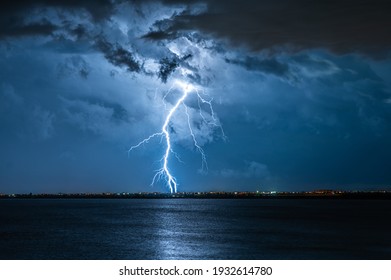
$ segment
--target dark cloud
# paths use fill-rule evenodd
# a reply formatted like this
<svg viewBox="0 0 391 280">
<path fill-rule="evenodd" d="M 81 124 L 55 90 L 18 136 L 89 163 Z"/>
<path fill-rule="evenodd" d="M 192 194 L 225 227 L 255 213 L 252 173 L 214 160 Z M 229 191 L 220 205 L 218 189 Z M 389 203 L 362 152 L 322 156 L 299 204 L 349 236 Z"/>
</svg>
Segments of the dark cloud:
<svg viewBox="0 0 391 280">
<path fill-rule="evenodd" d="M 22 0 L 14 1 L 6 0 L 2 2 L 2 8 L 0 13 L 2 16 L 7 15 L 22 15 L 29 12 L 32 8 L 49 7 L 53 7 L 74 10 L 80 9 L 84 9 L 90 13 L 94 19 L 98 20 L 106 17 L 111 14 L 113 7 L 114 7 L 112 1 L 108 0 Z"/>
<path fill-rule="evenodd" d="M 24 24 L 17 21 L 18 20 L 10 19 L 5 22 L 0 21 L 1 25 L 0 26 L 0 39 L 6 37 L 32 36 L 43 35 L 43 36 L 50 35 L 59 28 L 45 19 L 41 21 L 28 24 Z"/>
<path fill-rule="evenodd" d="M 163 19 L 157 19 L 150 29 L 142 38 L 155 41 L 166 40 L 170 41 L 181 36 L 188 36 L 188 31 L 199 31 L 202 36 L 209 35 L 216 38 L 225 39 L 237 46 L 248 46 L 252 51 L 275 50 L 283 46 L 285 50 L 296 51 L 312 48 L 324 48 L 340 53 L 360 52 L 376 56 L 380 56 L 391 49 L 391 38 L 387 33 L 391 26 L 391 9 L 387 1 L 381 0 L 346 0 L 342 1 L 324 0 L 315 1 L 303 0 L 279 0 L 275 1 L 265 0 L 250 0 L 246 1 L 232 0 L 223 1 L 213 0 L 197 1 L 161 0 L 162 4 L 178 6 L 179 3 L 188 8 L 181 12 L 173 12 L 171 16 Z M 115 10 L 116 5 L 125 3 L 121 1 L 99 0 L 31 0 L 12 1 L 8 0 L 2 3 L 2 8 L 0 12 L 0 38 L 17 36 L 40 35 L 50 35 L 60 27 L 43 18 L 40 22 L 30 22 L 26 23 L 24 19 L 29 15 L 34 8 L 53 7 L 73 11 L 86 10 L 95 21 L 109 18 Z M 86 37 L 86 30 L 81 24 L 67 28 L 63 26 L 69 33 L 80 39 Z M 155 4 L 160 1 L 128 1 L 129 5 L 139 9 L 141 3 Z M 201 9 L 196 5 L 203 3 L 205 8 Z"/>
<path fill-rule="evenodd" d="M 139 73 L 142 69 L 141 64 L 137 61 L 132 53 L 124 48 L 118 44 L 112 44 L 104 40 L 100 40 L 97 42 L 97 46 L 104 54 L 106 59 L 111 63 L 116 66 L 122 67 L 126 67 L 129 72 L 134 72 Z"/>
<path fill-rule="evenodd" d="M 83 25 L 79 24 L 74 28 L 71 28 L 70 31 L 71 34 L 77 37 L 78 40 L 83 39 L 81 38 L 87 37 L 88 33 L 87 35 L 87 31 L 86 29 Z"/>
<path fill-rule="evenodd" d="M 169 77 L 177 68 L 181 66 L 192 70 L 195 72 L 198 70 L 193 67 L 192 67 L 185 62 L 193 57 L 193 55 L 189 53 L 181 57 L 174 56 L 171 58 L 165 57 L 159 60 L 159 64 L 160 64 L 159 70 L 157 74 L 163 83 L 166 83 Z M 188 77 L 194 81 L 200 81 L 200 76 L 197 72 L 192 75 L 188 75 Z"/>
<path fill-rule="evenodd" d="M 108 0 L 84 0 L 80 1 L 74 0 L 31 0 L 11 1 L 7 0 L 2 2 L 2 6 L 0 12 L 0 39 L 6 37 L 30 36 L 39 35 L 51 35 L 58 27 L 49 21 L 47 18 L 43 17 L 41 21 L 35 22 L 26 22 L 26 19 L 31 15 L 33 10 L 35 9 L 51 7 L 60 8 L 67 10 L 79 10 L 83 9 L 89 13 L 95 21 L 101 20 L 108 17 L 111 13 L 113 8 L 112 2 Z M 76 34 L 80 35 L 81 30 L 80 28 L 75 30 Z"/>
<path fill-rule="evenodd" d="M 167 34 L 171 33 L 195 30 L 208 33 L 219 38 L 228 39 L 232 44 L 240 46 L 245 45 L 255 51 L 283 46 L 288 46 L 292 50 L 299 50 L 311 48 L 326 48 L 338 53 L 360 52 L 370 54 L 378 54 L 383 51 L 388 51 L 391 47 L 391 38 L 388 33 L 391 27 L 391 6 L 388 1 L 380 0 L 346 0 L 342 1 L 324 0 L 317 1 L 303 0 L 290 1 L 286 0 L 273 1 L 265 0 L 251 0 L 247 1 L 231 0 L 226 1 L 206 0 L 208 10 L 197 14 L 184 13 L 175 15 L 164 24 L 171 24 L 163 29 Z M 168 3 L 180 3 L 185 1 L 164 1 Z"/>
<path fill-rule="evenodd" d="M 158 74 L 158 76 L 164 84 L 165 83 L 166 83 L 168 78 L 176 69 L 179 65 L 179 63 L 177 59 L 175 58 L 170 59 L 166 57 L 159 61 L 160 66 Z"/>
<path fill-rule="evenodd" d="M 197 73 L 198 69 L 189 65 L 186 61 L 192 58 L 193 58 L 193 54 L 189 53 L 187 54 L 186 54 L 181 57 L 176 56 L 176 55 L 171 58 L 165 57 L 159 60 L 159 64 L 160 64 L 159 70 L 157 74 L 159 78 L 160 78 L 162 82 L 166 83 L 169 77 L 178 67 L 182 67 L 188 69 L 190 69 L 193 73 L 192 75 L 190 74 L 186 76 L 193 81 L 199 83 L 200 85 L 201 81 L 201 76 Z"/>
<path fill-rule="evenodd" d="M 173 39 L 177 37 L 177 34 L 173 33 L 169 33 L 162 31 L 152 31 L 142 36 L 142 38 L 152 40 L 168 40 Z"/>
<path fill-rule="evenodd" d="M 286 78 L 290 78 L 291 72 L 288 64 L 281 63 L 277 59 L 273 58 L 262 59 L 255 57 L 246 56 L 244 59 L 230 59 L 226 58 L 225 61 L 228 63 L 239 65 L 250 71 L 256 71 L 261 72 L 267 74 L 272 74 L 281 77 Z"/>
</svg>

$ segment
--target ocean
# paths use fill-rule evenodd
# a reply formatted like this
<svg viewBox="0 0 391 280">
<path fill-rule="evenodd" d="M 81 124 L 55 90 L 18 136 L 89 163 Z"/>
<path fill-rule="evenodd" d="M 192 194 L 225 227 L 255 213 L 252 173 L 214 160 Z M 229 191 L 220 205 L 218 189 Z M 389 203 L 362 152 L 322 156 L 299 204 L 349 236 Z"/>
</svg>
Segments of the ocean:
<svg viewBox="0 0 391 280">
<path fill-rule="evenodd" d="M 2 199 L 0 203 L 0 259 L 69 259 L 74 260 L 89 259 L 93 260 L 108 259 L 130 260 L 143 259 L 149 260 L 172 259 L 219 259 L 223 260 L 258 259 L 313 259 L 317 260 L 364 259 L 391 259 L 391 201 L 387 200 L 292 199 Z"/>
</svg>

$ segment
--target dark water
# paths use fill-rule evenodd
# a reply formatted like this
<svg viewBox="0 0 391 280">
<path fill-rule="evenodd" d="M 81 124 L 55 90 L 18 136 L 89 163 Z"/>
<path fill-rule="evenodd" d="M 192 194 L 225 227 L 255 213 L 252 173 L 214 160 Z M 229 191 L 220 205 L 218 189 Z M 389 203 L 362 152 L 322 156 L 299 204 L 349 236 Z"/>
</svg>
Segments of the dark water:
<svg viewBox="0 0 391 280">
<path fill-rule="evenodd" d="M 167 199 L 149 200 L 54 200 L 0 200 L 0 259 L 391 259 L 391 201 L 351 200 L 226 200 Z"/>
</svg>

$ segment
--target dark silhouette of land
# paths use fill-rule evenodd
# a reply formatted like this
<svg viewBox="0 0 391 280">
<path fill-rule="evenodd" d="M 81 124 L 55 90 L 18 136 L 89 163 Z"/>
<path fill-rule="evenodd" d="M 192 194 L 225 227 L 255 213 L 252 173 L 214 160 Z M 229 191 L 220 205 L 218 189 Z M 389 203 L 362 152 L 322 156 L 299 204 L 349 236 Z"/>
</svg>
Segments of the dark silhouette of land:
<svg viewBox="0 0 391 280">
<path fill-rule="evenodd" d="M 0 199 L 141 199 L 173 199 L 180 198 L 203 199 L 304 199 L 308 198 L 331 199 L 391 199 L 391 190 L 363 191 L 349 191 L 327 190 L 314 190 L 316 191 L 294 192 L 258 191 L 254 192 L 181 192 L 173 194 L 169 193 L 151 192 L 128 193 L 128 192 L 113 193 L 109 192 L 101 193 L 66 193 L 48 194 L 44 193 L 36 194 L 31 193 L 27 194 L 0 194 Z"/>
</svg>

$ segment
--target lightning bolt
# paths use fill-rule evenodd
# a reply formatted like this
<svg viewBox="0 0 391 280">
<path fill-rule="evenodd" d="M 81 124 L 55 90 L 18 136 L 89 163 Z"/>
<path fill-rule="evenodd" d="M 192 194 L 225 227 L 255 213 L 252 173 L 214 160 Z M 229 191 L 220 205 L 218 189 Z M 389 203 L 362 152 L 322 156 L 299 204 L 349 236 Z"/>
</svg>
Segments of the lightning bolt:
<svg viewBox="0 0 391 280">
<path fill-rule="evenodd" d="M 179 159 L 177 154 L 173 151 L 170 137 L 169 126 L 174 115 L 180 106 L 183 105 L 185 109 L 185 113 L 187 117 L 187 124 L 195 147 L 201 155 L 202 163 L 202 170 L 208 169 L 205 152 L 197 140 L 191 124 L 191 120 L 188 106 L 184 103 L 190 93 L 196 94 L 198 101 L 199 113 L 202 119 L 206 124 L 220 127 L 223 137 L 225 138 L 224 132 L 217 119 L 214 112 L 212 104 L 212 100 L 207 100 L 201 96 L 197 88 L 190 84 L 178 80 L 173 84 L 178 87 L 184 92 L 169 111 L 166 117 L 163 125 L 160 131 L 149 136 L 130 148 L 127 153 L 129 153 L 133 150 L 138 148 L 142 145 L 149 143 L 149 141 L 156 137 L 161 137 L 161 139 L 165 139 L 166 147 L 165 152 L 161 160 L 163 164 L 161 168 L 157 170 L 152 180 L 151 186 L 152 185 L 161 179 L 165 179 L 167 185 L 171 193 L 176 193 L 178 184 L 175 178 L 170 171 L 169 166 L 169 158 L 172 153 Z M 207 120 L 205 116 L 202 113 L 202 106 L 204 103 L 208 106 L 211 116 L 211 120 Z M 163 100 L 164 102 L 173 87 L 164 95 Z M 165 101 L 165 109 L 167 105 Z"/>
</svg>

